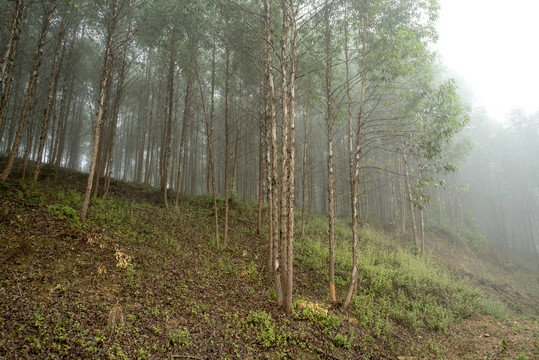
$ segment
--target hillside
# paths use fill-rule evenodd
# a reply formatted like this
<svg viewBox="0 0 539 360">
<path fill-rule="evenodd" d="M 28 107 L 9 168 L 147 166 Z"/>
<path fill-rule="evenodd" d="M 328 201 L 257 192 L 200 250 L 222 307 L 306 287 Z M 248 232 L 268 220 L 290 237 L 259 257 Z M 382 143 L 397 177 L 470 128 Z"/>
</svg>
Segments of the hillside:
<svg viewBox="0 0 539 360">
<path fill-rule="evenodd" d="M 46 167 L 36 188 L 28 188 L 16 172 L 0 189 L 0 359 L 64 358 L 69 359 L 395 359 L 531 359 L 539 357 L 539 291 L 536 276 L 514 268 L 506 268 L 475 254 L 462 238 L 448 230 L 432 229 L 427 245 L 434 253 L 424 261 L 409 253 L 407 241 L 364 225 L 361 233 L 360 285 L 352 306 L 346 311 L 328 306 L 325 271 L 327 252 L 324 235 L 327 230 L 325 218 L 310 214 L 305 238 L 296 240 L 295 312 L 289 317 L 275 305 L 272 283 L 266 268 L 266 241 L 256 235 L 256 212 L 252 206 L 234 199 L 231 203 L 230 240 L 226 247 L 217 242 L 213 234 L 213 207 L 210 197 L 182 198 L 178 209 L 166 211 L 161 205 L 158 189 L 113 181 L 109 198 L 93 200 L 86 223 L 82 224 L 78 217 L 86 178 L 84 174 Z M 350 230 L 342 221 L 338 226 L 337 276 L 338 294 L 343 295 L 350 268 L 347 240 Z"/>
</svg>

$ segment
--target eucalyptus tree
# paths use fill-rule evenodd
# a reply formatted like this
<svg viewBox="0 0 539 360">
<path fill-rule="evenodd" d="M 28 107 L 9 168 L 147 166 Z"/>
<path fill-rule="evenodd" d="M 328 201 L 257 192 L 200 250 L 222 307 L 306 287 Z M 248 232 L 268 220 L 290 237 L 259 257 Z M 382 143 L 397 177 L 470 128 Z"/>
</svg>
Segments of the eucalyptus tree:
<svg viewBox="0 0 539 360">
<path fill-rule="evenodd" d="M 15 62 L 15 56 L 17 52 L 19 39 L 20 39 L 21 27 L 21 23 L 24 15 L 23 10 L 24 0 L 17 0 L 15 3 L 15 7 L 12 12 L 10 30 L 6 42 L 6 46 L 0 64 L 0 80 L 1 88 L 0 95 L 1 93 L 0 108 L 0 140 L 2 137 L 2 125 L 8 98 L 13 78 L 13 74 Z"/>
<path fill-rule="evenodd" d="M 418 105 L 415 114 L 415 130 L 410 139 L 403 145 L 408 147 L 416 162 L 418 171 L 414 182 L 409 189 L 410 203 L 420 211 L 420 228 L 421 236 L 417 240 L 417 234 L 414 234 L 420 255 L 424 255 L 424 227 L 423 212 L 424 208 L 430 201 L 429 187 L 439 183 L 443 184 L 439 176 L 445 172 L 459 169 L 453 164 L 444 160 L 445 149 L 456 133 L 460 131 L 468 122 L 468 117 L 464 112 L 457 93 L 455 84 L 453 80 L 447 80 L 436 88 L 429 91 Z M 406 151 L 403 147 L 403 156 L 407 165 Z"/>
<path fill-rule="evenodd" d="M 112 14 L 108 27 L 103 69 L 100 85 L 100 89 L 98 101 L 97 110 L 94 127 L 93 146 L 91 156 L 89 173 L 83 202 L 80 215 L 81 221 L 85 221 L 87 213 L 94 179 L 94 175 L 97 162 L 97 158 L 101 137 L 101 129 L 104 119 L 105 101 L 106 101 L 105 97 L 111 71 L 111 67 L 113 39 L 114 37 L 118 20 L 118 16 L 120 0 L 115 0 L 111 5 L 110 13 Z"/>
<path fill-rule="evenodd" d="M 54 53 L 54 57 L 48 85 L 47 98 L 43 117 L 41 133 L 39 139 L 39 147 L 33 177 L 33 182 L 37 182 L 39 176 L 45 144 L 49 129 L 49 125 L 56 99 L 57 86 L 58 82 L 58 74 L 61 51 L 65 36 L 67 32 L 67 25 L 69 13 L 68 14 L 69 8 L 68 4 L 64 4 L 64 8 L 62 11 L 61 19 L 58 31 L 56 43 L 56 48 Z"/>
<path fill-rule="evenodd" d="M 11 149 L 6 167 L 0 176 L 0 181 L 4 182 L 11 172 L 12 167 L 19 148 L 20 142 L 22 135 L 23 129 L 32 98 L 33 98 L 36 84 L 38 79 L 45 44 L 55 9 L 55 1 L 44 1 L 43 3 L 44 11 L 41 31 L 34 59 L 34 63 L 27 88 L 25 93 L 24 100 L 20 115 L 14 142 Z"/>
</svg>

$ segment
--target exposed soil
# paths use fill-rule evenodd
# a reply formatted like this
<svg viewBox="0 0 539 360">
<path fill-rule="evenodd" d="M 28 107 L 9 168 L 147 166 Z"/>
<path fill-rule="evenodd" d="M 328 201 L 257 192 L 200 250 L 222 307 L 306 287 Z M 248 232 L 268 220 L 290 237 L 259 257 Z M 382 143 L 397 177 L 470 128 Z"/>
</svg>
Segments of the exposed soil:
<svg viewBox="0 0 539 360">
<path fill-rule="evenodd" d="M 246 205 L 233 201 L 229 243 L 225 249 L 217 246 L 211 240 L 213 214 L 211 204 L 199 199 L 182 198 L 180 213 L 176 212 L 174 224 L 163 218 L 167 214 L 143 204 L 160 204 L 161 196 L 156 189 L 113 181 L 110 196 L 120 202 L 111 215 L 124 217 L 121 223 L 105 223 L 106 216 L 91 208 L 88 223 L 80 227 L 67 209 L 57 209 L 42 200 L 54 198 L 56 192 L 69 189 L 82 191 L 86 178 L 84 174 L 45 167 L 37 189 L 23 189 L 17 179 L 0 186 L 0 359 L 37 359 L 54 358 L 77 359 L 260 359 L 526 359 L 539 358 L 539 329 L 536 321 L 517 318 L 504 322 L 485 316 L 474 315 L 445 332 L 417 331 L 398 326 L 391 335 L 375 336 L 370 329 L 358 323 L 352 310 L 329 309 L 328 313 L 340 317 L 341 322 L 330 330 L 305 318 L 288 316 L 276 306 L 271 291 L 271 280 L 266 274 L 266 241 L 255 234 L 256 222 Z M 327 302 L 326 288 L 319 286 L 323 278 L 298 263 L 295 267 L 295 296 L 317 303 Z M 522 296 L 521 308 L 537 312 L 537 298 L 530 301 Z M 336 333 L 354 337 L 349 344 L 338 344 Z M 270 322 L 259 319 L 254 314 L 271 314 Z M 20 176 L 17 168 L 12 178 Z"/>
</svg>

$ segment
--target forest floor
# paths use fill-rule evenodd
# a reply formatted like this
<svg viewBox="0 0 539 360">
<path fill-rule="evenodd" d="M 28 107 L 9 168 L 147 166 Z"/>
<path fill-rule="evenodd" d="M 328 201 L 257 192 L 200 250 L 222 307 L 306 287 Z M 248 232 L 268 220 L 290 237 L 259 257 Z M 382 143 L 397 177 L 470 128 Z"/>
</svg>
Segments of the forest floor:
<svg viewBox="0 0 539 360">
<path fill-rule="evenodd" d="M 20 169 L 16 168 L 12 178 L 0 186 L 0 359 L 290 359 L 539 359 L 539 293 L 537 275 L 521 269 L 503 267 L 485 257 L 474 257 L 452 232 L 435 228 L 430 234 L 433 263 L 446 262 L 442 270 L 453 275 L 438 274 L 463 284 L 456 296 L 463 300 L 453 305 L 453 290 L 421 288 L 421 282 L 390 278 L 380 284 L 374 274 L 399 274 L 401 251 L 387 244 L 387 253 L 364 268 L 357 298 L 349 309 L 328 306 L 325 273 L 318 271 L 326 262 L 324 256 L 317 255 L 317 247 L 298 239 L 295 275 L 294 313 L 289 316 L 277 308 L 271 278 L 266 274 L 267 241 L 256 235 L 256 213 L 253 206 L 232 198 L 228 245 L 219 244 L 214 237 L 212 199 L 206 196 L 181 199 L 178 209 L 166 211 L 161 205 L 161 194 L 154 188 L 113 181 L 108 199 L 93 199 L 87 221 L 82 225 L 78 216 L 87 175 L 45 166 L 38 186 L 30 187 L 20 180 Z M 426 299 L 432 291 L 438 300 L 417 307 L 410 301 L 398 311 L 383 305 L 386 300 L 395 306 L 402 304 L 384 294 L 395 291 L 403 299 L 421 300 L 412 293 L 422 291 Z M 311 214 L 310 227 L 321 223 Z M 343 296 L 346 285 L 343 281 L 338 289 Z M 311 239 L 323 230 L 308 232 Z M 383 265 L 388 258 L 393 267 Z M 348 276 L 343 265 L 342 278 Z"/>
</svg>

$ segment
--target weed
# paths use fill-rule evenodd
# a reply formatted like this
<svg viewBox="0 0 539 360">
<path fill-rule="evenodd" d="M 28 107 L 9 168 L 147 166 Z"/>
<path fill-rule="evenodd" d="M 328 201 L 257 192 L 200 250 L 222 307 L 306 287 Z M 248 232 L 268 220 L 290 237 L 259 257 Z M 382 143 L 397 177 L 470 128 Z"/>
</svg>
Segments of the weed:
<svg viewBox="0 0 539 360">
<path fill-rule="evenodd" d="M 51 205 L 47 208 L 53 215 L 55 220 L 64 221 L 68 221 L 71 223 L 72 227 L 80 230 L 82 224 L 79 217 L 78 213 L 75 209 L 70 206 L 66 205 L 61 206 L 59 205 Z"/>
<path fill-rule="evenodd" d="M 336 334 L 333 340 L 334 344 L 339 347 L 346 348 L 344 349 L 349 349 L 351 348 L 354 341 L 354 335 L 353 330 L 350 335 L 351 336 L 347 336 L 340 333 Z"/>
<path fill-rule="evenodd" d="M 184 329 L 176 329 L 178 330 L 169 332 L 169 341 L 171 345 L 171 346 L 175 346 L 186 347 L 190 345 L 189 339 L 190 337 L 190 333 L 188 330 Z"/>
<path fill-rule="evenodd" d="M 275 327 L 272 320 L 271 314 L 264 311 L 253 311 L 251 310 L 246 320 L 247 322 L 256 333 L 257 342 L 260 347 L 265 349 L 273 347 L 277 345 L 278 341 L 276 332 Z"/>
</svg>

